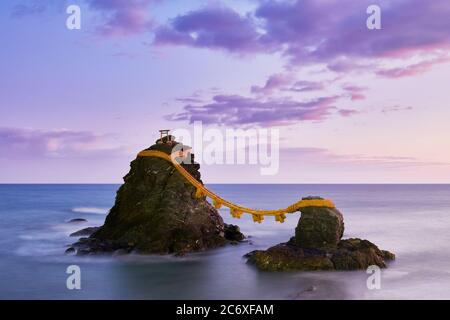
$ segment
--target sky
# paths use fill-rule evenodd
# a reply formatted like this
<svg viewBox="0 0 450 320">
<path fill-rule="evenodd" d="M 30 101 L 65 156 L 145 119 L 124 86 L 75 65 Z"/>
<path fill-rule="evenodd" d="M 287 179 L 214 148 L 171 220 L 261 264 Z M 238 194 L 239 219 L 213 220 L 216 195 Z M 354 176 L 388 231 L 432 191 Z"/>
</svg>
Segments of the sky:
<svg viewBox="0 0 450 320">
<path fill-rule="evenodd" d="M 192 131 L 194 122 L 201 121 L 205 129 L 278 129 L 280 134 L 279 170 L 274 175 L 261 175 L 259 164 L 200 164 L 204 183 L 450 183 L 450 2 L 446 0 L 370 0 L 231 0 L 227 1 L 139 0 L 2 0 L 0 7 L 0 183 L 120 183 L 136 153 L 152 144 L 159 137 L 158 129 L 186 129 Z M 78 5 L 81 10 L 81 29 L 67 29 L 68 5 Z M 373 3 L 381 8 L 381 29 L 369 29 L 367 7 Z"/>
</svg>

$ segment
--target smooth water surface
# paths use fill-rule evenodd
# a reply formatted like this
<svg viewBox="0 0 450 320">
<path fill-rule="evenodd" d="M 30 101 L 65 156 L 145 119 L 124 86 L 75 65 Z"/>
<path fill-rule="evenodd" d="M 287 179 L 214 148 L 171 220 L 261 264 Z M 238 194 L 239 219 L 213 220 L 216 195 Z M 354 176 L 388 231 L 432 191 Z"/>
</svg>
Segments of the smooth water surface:
<svg viewBox="0 0 450 320">
<path fill-rule="evenodd" d="M 209 185 L 210 188 L 225 198 L 249 207 L 264 208 L 283 208 L 306 195 L 319 195 L 333 200 L 344 215 L 346 229 L 344 237 L 358 237 L 367 239 L 397 255 L 397 260 L 381 273 L 381 290 L 368 290 L 366 284 L 368 275 L 363 271 L 341 272 L 299 272 L 277 273 L 260 272 L 246 262 L 242 255 L 252 250 L 265 248 L 288 240 L 293 234 L 299 215 L 290 215 L 283 225 L 269 219 L 260 224 L 253 223 L 248 215 L 240 220 L 231 219 L 226 209 L 220 211 L 226 222 L 238 224 L 244 233 L 250 237 L 248 242 L 182 257 L 160 256 L 79 257 L 64 254 L 67 245 L 77 240 L 68 234 L 85 227 L 101 225 L 113 203 L 118 185 L 0 185 L 0 298 L 5 299 L 333 299 L 401 299 L 450 299 L 450 185 Z M 80 266 L 82 290 L 70 290 L 66 289 L 66 267 L 74 264 Z M 74 218 L 86 218 L 88 222 L 75 224 L 67 222 Z"/>
</svg>

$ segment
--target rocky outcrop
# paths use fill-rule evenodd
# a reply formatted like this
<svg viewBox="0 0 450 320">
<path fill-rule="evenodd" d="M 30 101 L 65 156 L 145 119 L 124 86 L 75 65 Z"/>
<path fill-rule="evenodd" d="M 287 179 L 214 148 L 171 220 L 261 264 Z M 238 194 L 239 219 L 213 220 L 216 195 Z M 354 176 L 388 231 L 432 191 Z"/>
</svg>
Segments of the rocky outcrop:
<svg viewBox="0 0 450 320">
<path fill-rule="evenodd" d="M 99 229 L 99 227 L 88 227 L 83 229 L 82 229 L 71 234 L 70 233 L 70 237 L 76 237 L 89 236 Z"/>
<path fill-rule="evenodd" d="M 76 219 L 72 219 L 67 222 L 69 223 L 80 223 L 87 222 L 87 220 L 83 218 L 74 218 Z"/>
<path fill-rule="evenodd" d="M 310 207 L 301 209 L 301 216 L 294 235 L 288 242 L 279 244 L 264 251 L 260 250 L 253 251 L 247 254 L 248 262 L 256 265 L 259 269 L 269 271 L 290 271 L 299 270 L 303 271 L 326 270 L 346 270 L 365 269 L 372 264 L 384 268 L 387 261 L 395 259 L 395 255 L 389 251 L 381 250 L 374 244 L 367 240 L 355 239 L 341 240 L 344 230 L 344 223 L 342 214 L 336 209 L 321 207 Z"/>
<path fill-rule="evenodd" d="M 328 249 L 335 249 L 343 235 L 344 229 L 344 223 L 342 214 L 337 209 L 316 207 L 308 207 L 301 210 L 301 217 L 295 231 L 295 244 L 303 248 Z"/>
<path fill-rule="evenodd" d="M 109 213 L 103 226 L 96 230 L 88 239 L 83 239 L 73 246 L 79 254 L 107 252 L 113 252 L 120 249 L 147 254 L 153 253 L 164 254 L 180 254 L 213 248 L 226 244 L 228 240 L 242 240 L 244 236 L 237 230 L 232 231 L 233 227 L 226 226 L 218 212 L 204 197 L 200 198 L 195 197 L 196 189 L 168 162 L 162 159 L 151 157 L 137 157 L 131 164 L 130 172 L 124 177 L 124 183 L 118 190 L 115 203 Z M 181 147 L 172 137 L 171 141 L 159 140 L 148 149 L 162 151 L 170 154 L 174 146 Z M 193 162 L 182 165 L 200 182 L 199 164 Z M 188 154 L 189 160 L 194 160 L 193 155 Z"/>
<path fill-rule="evenodd" d="M 73 244 L 66 250 L 66 254 L 88 255 L 103 254 L 108 254 L 121 255 L 131 253 L 152 253 L 150 252 L 144 252 L 140 250 L 134 245 L 130 243 L 114 240 L 105 240 L 92 237 L 86 237 L 101 228 L 97 227 L 96 227 L 82 229 L 70 235 L 73 236 L 83 236 L 77 242 Z M 240 231 L 238 226 L 228 224 L 224 224 L 224 237 L 223 244 L 228 242 L 234 245 L 245 239 L 245 237 Z M 169 252 L 178 256 L 182 256 L 190 251 L 181 250 L 179 251 Z"/>
</svg>

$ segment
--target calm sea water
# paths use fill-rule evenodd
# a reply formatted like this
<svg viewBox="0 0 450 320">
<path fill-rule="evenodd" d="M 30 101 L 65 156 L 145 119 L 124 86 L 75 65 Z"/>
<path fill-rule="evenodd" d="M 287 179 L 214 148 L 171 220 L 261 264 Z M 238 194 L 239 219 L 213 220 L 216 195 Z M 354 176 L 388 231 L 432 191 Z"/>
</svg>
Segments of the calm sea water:
<svg viewBox="0 0 450 320">
<path fill-rule="evenodd" d="M 267 219 L 263 224 L 254 224 L 247 216 L 241 220 L 232 219 L 224 209 L 222 214 L 226 222 L 238 224 L 251 241 L 237 246 L 229 246 L 180 258 L 164 256 L 81 257 L 64 255 L 66 246 L 75 241 L 69 234 L 84 227 L 101 225 L 113 203 L 118 185 L 0 185 L 0 298 L 5 299 L 334 299 L 450 299 L 450 185 L 209 185 L 211 189 L 228 199 L 250 207 L 267 208 L 282 208 L 307 195 L 319 195 L 332 199 L 344 215 L 346 229 L 344 237 L 359 237 L 369 239 L 380 247 L 396 253 L 398 259 L 381 272 L 381 290 L 368 290 L 366 284 L 368 275 L 363 271 L 339 272 L 300 272 L 276 273 L 260 272 L 246 262 L 242 256 L 249 251 L 266 248 L 289 239 L 293 234 L 299 215 L 291 215 L 283 225 Z M 66 285 L 66 267 L 74 264 L 81 267 L 81 290 L 67 290 Z M 77 224 L 67 223 L 72 218 L 86 218 L 88 222 Z"/>
</svg>

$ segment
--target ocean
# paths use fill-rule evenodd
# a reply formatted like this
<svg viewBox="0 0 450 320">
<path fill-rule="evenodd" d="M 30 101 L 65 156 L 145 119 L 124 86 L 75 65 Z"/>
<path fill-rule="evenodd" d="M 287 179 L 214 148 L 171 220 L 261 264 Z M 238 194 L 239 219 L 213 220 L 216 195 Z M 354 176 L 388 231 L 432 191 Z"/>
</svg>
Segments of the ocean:
<svg viewBox="0 0 450 320">
<path fill-rule="evenodd" d="M 226 209 L 220 210 L 225 222 L 239 225 L 249 241 L 243 243 L 180 257 L 166 256 L 76 256 L 63 254 L 68 245 L 78 239 L 69 236 L 72 232 L 90 226 L 101 226 L 113 202 L 119 185 L 4 185 L 0 186 L 0 299 L 450 299 L 450 185 L 207 185 L 210 189 L 227 199 L 246 206 L 265 209 L 285 207 L 305 196 L 316 195 L 332 199 L 344 216 L 345 226 L 344 238 L 357 237 L 370 240 L 381 248 L 396 253 L 397 259 L 381 272 L 380 289 L 368 289 L 366 282 L 369 276 L 365 270 L 340 272 L 292 272 L 278 273 L 262 272 L 247 263 L 244 254 L 257 249 L 264 249 L 289 239 L 293 233 L 300 214 L 289 215 L 285 223 L 281 224 L 267 218 L 262 224 L 254 224 L 248 214 L 239 220 L 231 218 Z M 71 265 L 78 265 L 81 271 L 81 290 L 70 290 L 66 288 L 67 268 Z M 88 222 L 72 223 L 67 221 L 81 217 Z"/>
</svg>

